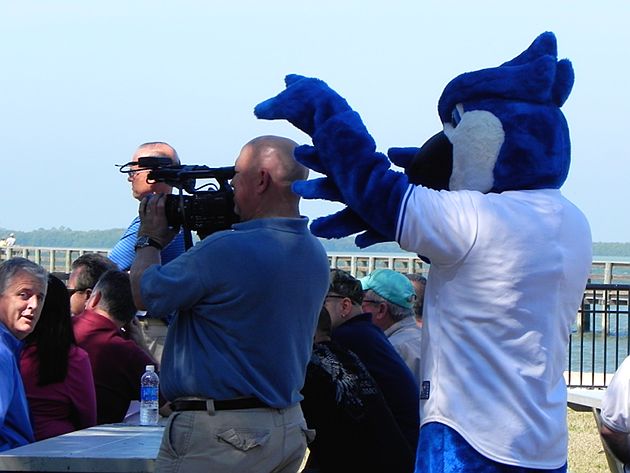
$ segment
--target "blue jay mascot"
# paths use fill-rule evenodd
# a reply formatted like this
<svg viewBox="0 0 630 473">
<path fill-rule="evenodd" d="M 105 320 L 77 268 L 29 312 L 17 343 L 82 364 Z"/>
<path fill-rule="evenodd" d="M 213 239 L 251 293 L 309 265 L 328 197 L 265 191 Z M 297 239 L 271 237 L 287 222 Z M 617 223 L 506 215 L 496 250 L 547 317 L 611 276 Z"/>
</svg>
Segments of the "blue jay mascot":
<svg viewBox="0 0 630 473">
<path fill-rule="evenodd" d="M 312 137 L 313 146 L 302 145 L 295 150 L 296 159 L 325 177 L 294 183 L 294 191 L 306 198 L 337 201 L 346 205 L 341 212 L 314 220 L 310 229 L 319 237 L 336 238 L 359 233 L 354 242 L 361 248 L 382 241 L 397 241 L 401 248 L 427 257 L 431 262 L 424 304 L 424 334 L 422 342 L 421 424 L 415 472 L 565 472 L 567 459 L 566 386 L 563 376 L 567 343 L 591 267 L 591 236 L 587 219 L 559 190 L 568 175 L 570 160 L 569 128 L 560 109 L 573 87 L 573 69 L 569 60 L 558 60 L 555 35 L 549 32 L 541 34 L 526 51 L 500 66 L 459 75 L 445 87 L 437 107 L 444 129 L 419 148 L 391 148 L 387 156 L 376 151 L 376 146 L 357 112 L 322 80 L 294 75 L 286 76 L 286 89 L 256 106 L 255 116 L 265 119 L 285 119 Z M 390 169 L 391 161 L 404 169 L 404 173 Z"/>
</svg>

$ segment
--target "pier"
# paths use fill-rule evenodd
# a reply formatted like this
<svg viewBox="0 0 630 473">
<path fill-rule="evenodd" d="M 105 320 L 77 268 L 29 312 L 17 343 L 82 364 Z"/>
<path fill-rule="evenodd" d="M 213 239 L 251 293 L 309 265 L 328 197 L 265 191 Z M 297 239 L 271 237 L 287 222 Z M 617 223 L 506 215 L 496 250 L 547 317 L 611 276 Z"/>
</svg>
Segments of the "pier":
<svg viewBox="0 0 630 473">
<path fill-rule="evenodd" d="M 569 387 L 601 388 L 607 386 L 612 375 L 624 358 L 630 354 L 630 262 L 593 261 L 589 283 L 586 287 L 582 304 L 576 315 L 568 348 L 566 378 Z M 364 252 L 348 253 L 328 252 L 330 266 L 347 271 L 357 277 L 362 277 L 377 269 L 385 268 L 408 274 L 413 273 L 428 275 L 429 265 L 412 253 L 370 253 Z M 107 256 L 110 249 L 33 247 L 16 246 L 0 249 L 0 261 L 19 256 L 32 260 L 63 279 L 67 279 L 73 260 L 86 253 L 99 253 Z"/>
<path fill-rule="evenodd" d="M 378 268 L 388 268 L 404 273 L 418 273 L 426 275 L 430 267 L 413 253 L 375 253 L 361 252 L 351 253 L 329 252 L 328 256 L 332 267 L 345 270 L 357 277 L 362 277 Z M 71 263 L 79 256 L 86 253 L 98 253 L 108 256 L 110 249 L 98 248 L 65 248 L 14 246 L 6 248 L 0 248 L 0 261 L 17 256 L 21 256 L 36 262 L 51 272 L 60 273 L 66 273 L 70 272 Z M 630 262 L 612 261 L 593 261 L 589 282 L 596 284 L 630 284 Z M 625 302 L 628 302 L 627 295 L 621 294 L 620 297 L 626 297 Z"/>
</svg>

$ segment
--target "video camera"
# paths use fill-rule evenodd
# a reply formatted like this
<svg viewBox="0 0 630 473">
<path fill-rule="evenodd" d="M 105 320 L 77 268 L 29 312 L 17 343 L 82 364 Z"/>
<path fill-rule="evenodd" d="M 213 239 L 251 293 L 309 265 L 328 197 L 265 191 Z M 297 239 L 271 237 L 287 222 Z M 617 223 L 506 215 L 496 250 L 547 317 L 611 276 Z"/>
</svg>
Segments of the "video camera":
<svg viewBox="0 0 630 473">
<path fill-rule="evenodd" d="M 209 168 L 203 165 L 183 165 L 173 164 L 170 158 L 166 157 L 147 156 L 138 158 L 138 162 L 130 162 L 120 166 L 119 172 L 127 174 L 148 171 L 146 181 L 163 182 L 180 190 L 178 194 L 167 194 L 165 209 L 168 224 L 174 228 L 182 227 L 189 232 L 194 230 L 201 239 L 216 231 L 229 229 L 233 223 L 239 222 L 239 218 L 234 211 L 233 190 L 228 181 L 234 177 L 235 173 L 234 167 Z M 210 183 L 199 188 L 195 187 L 197 179 L 213 179 L 216 183 Z M 185 195 L 182 191 L 186 191 L 190 195 Z"/>
</svg>

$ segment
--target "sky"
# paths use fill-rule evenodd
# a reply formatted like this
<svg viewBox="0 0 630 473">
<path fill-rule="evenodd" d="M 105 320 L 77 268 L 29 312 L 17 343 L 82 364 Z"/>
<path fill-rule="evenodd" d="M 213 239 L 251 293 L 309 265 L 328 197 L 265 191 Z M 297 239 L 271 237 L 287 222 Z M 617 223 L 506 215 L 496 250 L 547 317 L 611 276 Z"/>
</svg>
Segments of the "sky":
<svg viewBox="0 0 630 473">
<path fill-rule="evenodd" d="M 310 143 L 309 137 L 285 122 L 256 120 L 253 106 L 283 90 L 285 74 L 293 73 L 322 78 L 359 112 L 382 152 L 393 146 L 418 146 L 441 129 L 436 103 L 447 82 L 464 72 L 497 66 L 524 51 L 539 33 L 552 30 L 557 35 L 559 56 L 572 60 L 577 81 L 563 109 L 571 131 L 573 164 L 562 190 L 589 218 L 594 241 L 630 242 L 630 219 L 624 217 L 630 197 L 630 145 L 624 110 L 630 104 L 628 60 L 630 4 L 627 0 L 595 2 L 545 1 L 514 2 L 479 0 L 474 2 L 338 0 L 299 1 L 271 0 L 194 1 L 126 0 L 56 1 L 0 0 L 0 194 L 5 204 L 0 212 L 0 227 L 22 231 L 63 226 L 75 230 L 125 228 L 138 210 L 125 178 L 114 165 L 128 162 L 139 143 L 164 140 L 176 148 L 184 165 L 231 166 L 244 143 L 261 134 L 285 135 L 301 143 Z M 339 207 L 320 201 L 305 201 L 301 212 L 311 218 L 327 214 Z"/>
</svg>

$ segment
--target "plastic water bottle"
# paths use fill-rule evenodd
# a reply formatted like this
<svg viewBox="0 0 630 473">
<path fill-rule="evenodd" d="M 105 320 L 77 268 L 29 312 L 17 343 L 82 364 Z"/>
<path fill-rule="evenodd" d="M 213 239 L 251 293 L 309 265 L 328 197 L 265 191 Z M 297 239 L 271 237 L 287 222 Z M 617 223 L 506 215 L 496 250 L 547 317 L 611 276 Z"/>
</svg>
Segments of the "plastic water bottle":
<svg viewBox="0 0 630 473">
<path fill-rule="evenodd" d="M 159 383 L 159 378 L 155 371 L 154 365 L 147 365 L 145 373 L 141 376 L 140 410 L 140 425 L 157 425 L 159 416 L 159 405 L 158 401 Z"/>
</svg>

